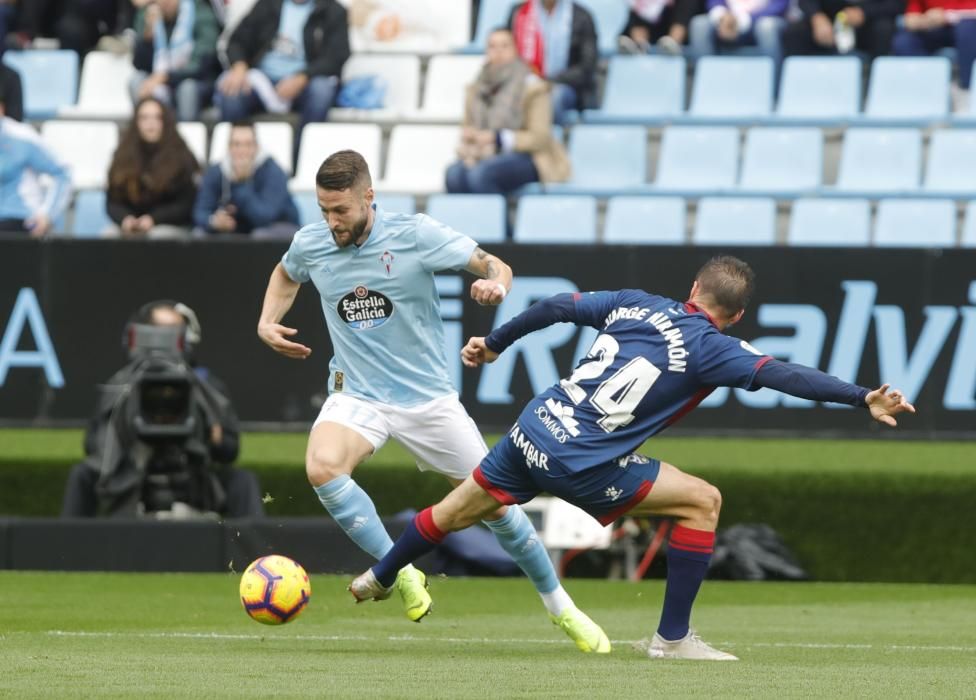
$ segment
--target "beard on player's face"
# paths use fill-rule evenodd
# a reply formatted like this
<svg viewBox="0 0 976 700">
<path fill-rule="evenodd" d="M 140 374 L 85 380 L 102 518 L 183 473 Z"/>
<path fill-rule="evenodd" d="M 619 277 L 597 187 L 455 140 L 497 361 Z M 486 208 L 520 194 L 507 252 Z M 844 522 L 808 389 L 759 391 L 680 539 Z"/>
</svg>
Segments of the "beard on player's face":
<svg viewBox="0 0 976 700">
<path fill-rule="evenodd" d="M 368 208 L 363 207 L 360 217 L 348 225 L 337 226 L 332 232 L 337 244 L 341 247 L 345 247 L 359 241 L 365 231 L 368 221 Z"/>
</svg>

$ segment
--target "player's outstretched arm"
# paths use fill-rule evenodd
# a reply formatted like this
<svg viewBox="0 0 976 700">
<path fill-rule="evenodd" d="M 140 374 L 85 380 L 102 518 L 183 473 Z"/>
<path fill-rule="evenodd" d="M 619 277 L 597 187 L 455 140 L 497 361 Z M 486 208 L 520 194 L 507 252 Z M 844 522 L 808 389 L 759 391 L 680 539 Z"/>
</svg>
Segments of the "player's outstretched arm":
<svg viewBox="0 0 976 700">
<path fill-rule="evenodd" d="M 884 384 L 879 388 L 868 393 L 865 398 L 865 402 L 873 418 L 879 422 L 893 427 L 898 426 L 894 416 L 903 412 L 916 413 L 914 406 L 906 401 L 902 393 L 897 389 L 889 391 L 889 384 Z"/>
<path fill-rule="evenodd" d="M 291 279 L 279 262 L 272 273 L 265 294 L 262 310 L 257 329 L 258 334 L 262 341 L 277 352 L 291 358 L 303 359 L 311 355 L 311 349 L 301 344 L 289 340 L 285 337 L 297 335 L 297 329 L 287 327 L 280 324 L 281 320 L 291 307 L 301 285 Z"/>
<path fill-rule="evenodd" d="M 480 278 L 473 283 L 471 289 L 471 298 L 481 305 L 499 305 L 511 287 L 513 274 L 511 268 L 497 257 L 486 252 L 478 246 L 473 253 L 465 269 L 469 272 Z"/>
</svg>

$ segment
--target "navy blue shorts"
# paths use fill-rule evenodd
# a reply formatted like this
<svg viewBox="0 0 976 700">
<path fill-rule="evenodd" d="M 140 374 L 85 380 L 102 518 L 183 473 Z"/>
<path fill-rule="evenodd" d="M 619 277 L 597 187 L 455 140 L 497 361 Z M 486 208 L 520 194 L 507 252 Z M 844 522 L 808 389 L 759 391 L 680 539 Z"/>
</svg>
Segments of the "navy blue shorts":
<svg viewBox="0 0 976 700">
<path fill-rule="evenodd" d="M 661 461 L 635 453 L 579 472 L 568 471 L 541 453 L 518 449 L 509 433 L 492 448 L 472 475 L 476 482 L 499 502 L 508 505 L 527 502 L 541 493 L 548 493 L 579 507 L 604 525 L 609 524 L 626 513 L 644 499 L 658 477 Z"/>
</svg>

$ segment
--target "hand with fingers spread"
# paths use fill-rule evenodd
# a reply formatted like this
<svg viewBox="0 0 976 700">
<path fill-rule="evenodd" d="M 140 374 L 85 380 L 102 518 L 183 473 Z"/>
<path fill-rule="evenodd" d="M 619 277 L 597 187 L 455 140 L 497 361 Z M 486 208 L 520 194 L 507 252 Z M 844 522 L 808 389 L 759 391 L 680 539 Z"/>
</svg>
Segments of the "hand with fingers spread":
<svg viewBox="0 0 976 700">
<path fill-rule="evenodd" d="M 894 416 L 902 412 L 916 413 L 914 406 L 906 401 L 904 395 L 897 389 L 888 392 L 890 384 L 884 384 L 879 388 L 868 393 L 865 398 L 865 402 L 873 418 L 877 421 L 893 427 L 898 426 Z"/>
<path fill-rule="evenodd" d="M 484 337 L 471 337 L 468 342 L 461 350 L 462 363 L 467 367 L 474 368 L 479 366 L 484 363 L 492 363 L 499 355 L 486 346 Z"/>
<path fill-rule="evenodd" d="M 301 344 L 289 340 L 284 336 L 295 336 L 299 330 L 274 323 L 263 323 L 258 326 L 258 334 L 262 341 L 277 352 L 287 357 L 295 359 L 306 359 L 311 353 L 311 349 Z"/>
</svg>

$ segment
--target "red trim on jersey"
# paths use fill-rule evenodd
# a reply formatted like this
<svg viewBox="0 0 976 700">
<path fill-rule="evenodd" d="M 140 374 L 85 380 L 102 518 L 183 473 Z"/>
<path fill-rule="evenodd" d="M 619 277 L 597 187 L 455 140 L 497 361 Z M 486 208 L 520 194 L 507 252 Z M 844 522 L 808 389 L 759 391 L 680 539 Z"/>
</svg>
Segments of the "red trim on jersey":
<svg viewBox="0 0 976 700">
<path fill-rule="evenodd" d="M 644 499 L 644 498 L 652 489 L 654 482 L 645 480 L 638 488 L 634 496 L 617 508 L 606 514 L 596 518 L 602 525 L 609 525 L 629 511 Z"/>
<path fill-rule="evenodd" d="M 518 500 L 512 495 L 506 491 L 490 483 L 483 473 L 480 465 L 473 471 L 472 476 L 476 483 L 496 500 L 505 505 L 512 505 L 518 503 Z"/>
<path fill-rule="evenodd" d="M 666 423 L 669 426 L 674 424 L 695 408 L 706 398 L 711 394 L 715 387 L 706 387 L 701 389 L 680 408 Z"/>
<path fill-rule="evenodd" d="M 444 539 L 447 534 L 438 528 L 434 521 L 432 513 L 432 507 L 428 507 L 419 513 L 415 518 L 414 523 L 422 537 L 433 544 L 438 544 Z"/>
<path fill-rule="evenodd" d="M 758 372 L 759 369 L 771 360 L 775 358 L 767 355 L 759 359 L 756 364 L 754 368 L 755 372 Z"/>
<path fill-rule="evenodd" d="M 715 532 L 695 529 L 679 525 L 676 525 L 672 531 L 669 546 L 676 549 L 705 554 L 709 554 L 713 553 L 715 537 Z"/>
<path fill-rule="evenodd" d="M 718 328 L 718 325 L 712 316 L 708 312 L 701 308 L 691 301 L 684 302 L 685 310 L 689 313 L 702 313 L 712 325 Z"/>
<path fill-rule="evenodd" d="M 578 302 L 582 297 L 582 293 L 578 292 L 574 292 L 573 294 L 573 298 L 574 302 Z"/>
</svg>

